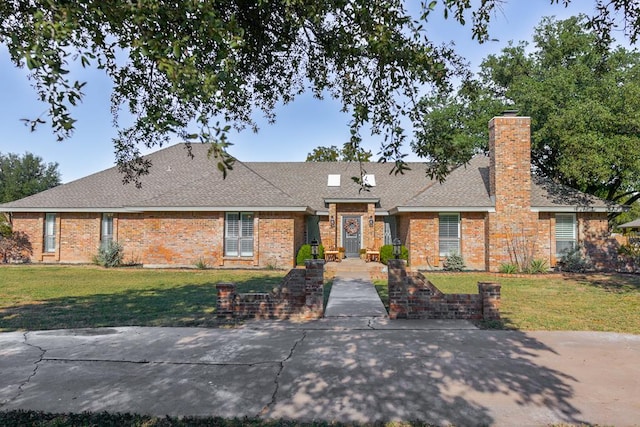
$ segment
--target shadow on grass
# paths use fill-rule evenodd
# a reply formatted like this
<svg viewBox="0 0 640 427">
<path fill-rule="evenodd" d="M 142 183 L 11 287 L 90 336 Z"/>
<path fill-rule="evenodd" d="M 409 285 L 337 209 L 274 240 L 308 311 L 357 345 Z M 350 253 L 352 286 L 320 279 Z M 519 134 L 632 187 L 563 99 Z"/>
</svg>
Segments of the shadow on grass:
<svg viewBox="0 0 640 427">
<path fill-rule="evenodd" d="M 88 296 L 55 298 L 22 305 L 0 308 L 0 331 L 69 329 L 74 328 L 92 328 L 114 326 L 199 327 L 212 327 L 218 324 L 215 315 L 217 291 L 214 283 L 180 285 L 169 288 L 157 288 L 134 290 L 110 294 L 97 294 Z M 280 278 L 262 278 L 236 282 L 239 292 L 269 292 L 280 282 Z"/>
<path fill-rule="evenodd" d="M 640 291 L 640 275 L 634 274 L 571 274 L 565 276 L 566 280 L 573 280 L 580 284 L 599 288 L 607 292 L 624 294 L 622 293 L 631 293 Z"/>
</svg>

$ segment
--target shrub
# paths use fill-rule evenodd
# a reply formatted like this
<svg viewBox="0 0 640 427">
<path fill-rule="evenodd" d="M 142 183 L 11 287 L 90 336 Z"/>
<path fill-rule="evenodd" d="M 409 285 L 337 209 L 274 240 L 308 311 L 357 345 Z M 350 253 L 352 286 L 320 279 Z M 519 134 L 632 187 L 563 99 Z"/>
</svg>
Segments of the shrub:
<svg viewBox="0 0 640 427">
<path fill-rule="evenodd" d="M 393 250 L 393 245 L 383 245 L 380 249 L 380 261 L 386 265 L 389 259 L 394 259 Z M 401 253 L 400 258 L 408 262 L 408 249 L 403 245 L 401 248 Z"/>
<path fill-rule="evenodd" d="M 530 274 L 542 274 L 547 272 L 548 268 L 546 260 L 542 259 L 535 259 L 530 262 L 530 265 L 525 268 L 524 272 Z"/>
<path fill-rule="evenodd" d="M 463 271 L 466 266 L 463 257 L 457 253 L 453 253 L 446 256 L 445 260 L 443 264 L 443 269 L 446 271 Z"/>
<path fill-rule="evenodd" d="M 114 241 L 110 241 L 105 244 L 101 245 L 98 251 L 97 255 L 94 256 L 94 262 L 97 264 L 107 268 L 121 266 L 124 254 L 122 245 Z"/>
<path fill-rule="evenodd" d="M 591 269 L 591 261 L 589 257 L 585 254 L 581 246 L 576 246 L 571 250 L 566 252 L 563 256 L 559 262 L 559 266 L 562 271 L 571 272 L 584 272 Z"/>
<path fill-rule="evenodd" d="M 33 251 L 32 246 L 27 234 L 19 231 L 11 232 L 9 228 L 8 234 L 4 229 L 0 235 L 0 262 L 6 263 L 13 262 L 28 262 Z"/>
<path fill-rule="evenodd" d="M 512 263 L 502 263 L 499 268 L 499 272 L 505 274 L 514 274 L 518 273 L 519 269 L 517 265 Z"/>
<path fill-rule="evenodd" d="M 208 265 L 205 259 L 201 257 L 196 261 L 195 265 L 197 269 L 199 269 L 203 270 L 208 268 Z"/>
<path fill-rule="evenodd" d="M 296 265 L 305 265 L 305 260 L 313 258 L 311 252 L 311 244 L 303 244 L 300 248 L 297 254 L 296 259 Z M 324 258 L 324 249 L 323 245 L 319 245 L 318 250 L 318 258 L 320 259 Z"/>
</svg>

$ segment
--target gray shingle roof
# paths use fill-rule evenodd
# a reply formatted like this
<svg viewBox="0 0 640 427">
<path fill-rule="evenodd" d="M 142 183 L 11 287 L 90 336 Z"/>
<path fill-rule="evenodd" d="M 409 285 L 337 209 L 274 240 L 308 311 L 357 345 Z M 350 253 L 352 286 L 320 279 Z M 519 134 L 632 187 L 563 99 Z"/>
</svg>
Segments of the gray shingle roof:
<svg viewBox="0 0 640 427">
<path fill-rule="evenodd" d="M 443 184 L 427 177 L 424 163 L 409 163 L 411 169 L 402 174 L 390 174 L 393 164 L 377 163 L 366 163 L 362 165 L 366 172 L 375 175 L 376 186 L 364 191 L 350 178 L 361 174 L 359 163 L 333 162 L 237 162 L 225 180 L 217 168 L 215 159 L 207 158 L 207 145 L 192 144 L 194 158 L 189 157 L 184 144 L 176 144 L 146 156 L 153 164 L 149 175 L 142 177 L 142 188 L 122 184 L 122 177 L 116 168 L 111 168 L 23 199 L 0 205 L 0 211 L 82 211 L 155 210 L 196 210 L 236 208 L 327 211 L 325 199 L 378 200 L 377 210 L 387 211 L 401 207 L 406 210 L 453 208 L 471 208 L 490 209 L 494 204 L 489 195 L 489 159 L 485 156 L 477 156 L 468 164 L 452 171 Z M 599 199 L 541 180 L 534 180 L 532 187 L 532 206 L 540 208 L 574 208 L 578 206 L 606 207 L 605 203 Z M 327 187 L 328 174 L 341 174 L 340 187 Z"/>
<path fill-rule="evenodd" d="M 623 224 L 618 226 L 620 228 L 640 228 L 640 218 Z"/>
</svg>

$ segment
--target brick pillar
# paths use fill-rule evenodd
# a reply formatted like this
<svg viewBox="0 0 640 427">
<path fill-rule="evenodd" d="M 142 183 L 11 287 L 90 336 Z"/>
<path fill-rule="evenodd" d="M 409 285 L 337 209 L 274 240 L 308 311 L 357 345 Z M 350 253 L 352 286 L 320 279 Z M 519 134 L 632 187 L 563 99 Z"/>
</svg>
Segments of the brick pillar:
<svg viewBox="0 0 640 427">
<path fill-rule="evenodd" d="M 482 312 L 483 320 L 500 320 L 500 313 L 501 285 L 496 283 L 488 282 L 478 282 L 478 289 L 480 294 L 482 305 Z"/>
<path fill-rule="evenodd" d="M 388 272 L 389 313 L 390 319 L 408 318 L 408 302 L 407 279 L 407 274 L 404 260 L 389 259 L 387 264 Z"/>
<path fill-rule="evenodd" d="M 307 318 L 318 318 L 322 317 L 324 310 L 324 260 L 316 259 L 305 260 L 305 283 L 304 287 L 305 297 L 305 306 L 303 316 Z"/>
<path fill-rule="evenodd" d="M 218 318 L 233 318 L 234 314 L 234 307 L 236 295 L 236 285 L 232 283 L 219 283 L 216 285 L 217 293 L 216 314 Z"/>
</svg>

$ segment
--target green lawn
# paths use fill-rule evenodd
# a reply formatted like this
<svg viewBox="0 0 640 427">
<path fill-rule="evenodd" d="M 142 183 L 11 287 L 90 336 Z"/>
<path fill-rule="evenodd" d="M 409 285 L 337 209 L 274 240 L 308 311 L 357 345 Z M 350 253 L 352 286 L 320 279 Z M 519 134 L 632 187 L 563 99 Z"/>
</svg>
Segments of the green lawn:
<svg viewBox="0 0 640 427">
<path fill-rule="evenodd" d="M 93 266 L 1 266 L 0 271 L 0 331 L 119 326 L 215 326 L 216 283 L 224 281 L 237 283 L 239 292 L 269 292 L 287 273 L 283 271 L 212 270 L 159 270 L 124 268 L 120 269 L 105 269 Z"/>
<path fill-rule="evenodd" d="M 108 269 L 92 266 L 1 266 L 0 271 L 0 331 L 119 326 L 215 326 L 216 282 L 229 281 L 237 284 L 239 292 L 263 292 L 272 290 L 286 273 L 282 271 L 250 270 L 157 270 L 128 268 Z M 426 276 L 445 293 L 477 293 L 477 281 L 494 281 L 502 284 L 501 312 L 503 319 L 502 327 L 523 330 L 581 330 L 610 331 L 640 334 L 640 275 L 555 275 L 520 278 L 471 273 L 459 275 L 432 273 Z M 376 286 L 384 301 L 388 301 L 386 281 L 376 281 Z M 325 287 L 325 299 L 330 288 L 330 281 Z"/>
<path fill-rule="evenodd" d="M 459 274 L 425 273 L 426 277 L 442 291 L 446 293 L 477 293 L 477 281 L 497 282 L 501 284 L 501 303 L 502 327 L 510 329 L 529 330 L 576 330 L 607 331 L 640 334 L 640 275 L 597 274 L 581 275 L 574 274 L 561 276 L 555 275 L 523 277 L 499 277 L 489 274 Z M 375 282 L 383 301 L 388 301 L 386 282 Z"/>
</svg>

